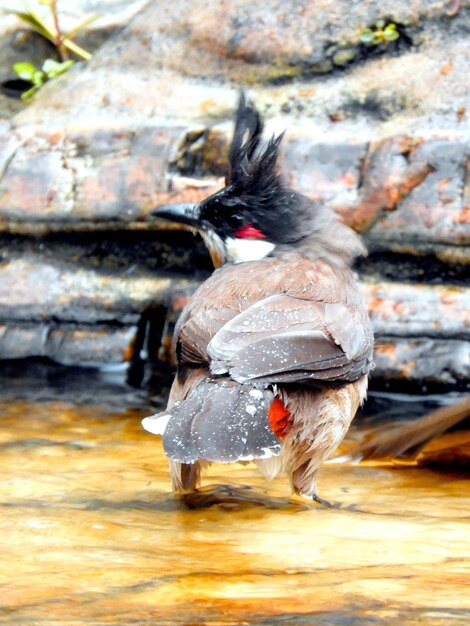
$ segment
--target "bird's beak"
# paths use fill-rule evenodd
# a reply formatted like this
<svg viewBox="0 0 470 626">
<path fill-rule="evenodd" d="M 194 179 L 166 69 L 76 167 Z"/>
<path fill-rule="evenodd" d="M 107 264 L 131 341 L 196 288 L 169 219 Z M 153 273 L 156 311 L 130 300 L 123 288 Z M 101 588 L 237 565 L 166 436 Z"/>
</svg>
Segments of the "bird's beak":
<svg viewBox="0 0 470 626">
<path fill-rule="evenodd" d="M 180 203 L 176 204 L 163 205 L 159 207 L 150 214 L 154 216 L 181 224 L 184 224 L 196 228 L 200 228 L 199 213 L 199 204 Z"/>
<path fill-rule="evenodd" d="M 215 267 L 220 267 L 225 261 L 225 254 L 223 241 L 212 229 L 208 229 L 200 217 L 201 210 L 198 204 L 181 203 L 177 204 L 162 205 L 152 212 L 151 215 L 160 218 L 188 226 L 190 230 L 197 231 L 202 237 L 210 254 Z"/>
</svg>

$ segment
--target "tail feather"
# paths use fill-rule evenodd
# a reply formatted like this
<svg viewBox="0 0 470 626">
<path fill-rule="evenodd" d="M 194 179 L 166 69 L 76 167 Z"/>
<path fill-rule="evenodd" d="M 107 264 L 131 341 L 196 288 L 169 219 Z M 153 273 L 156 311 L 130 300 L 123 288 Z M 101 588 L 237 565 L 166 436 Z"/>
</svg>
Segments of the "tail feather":
<svg viewBox="0 0 470 626">
<path fill-rule="evenodd" d="M 162 434 L 165 453 L 176 462 L 190 464 L 201 459 L 218 462 L 234 462 L 240 460 L 264 459 L 279 454 L 281 446 L 279 441 L 271 430 L 268 418 L 268 411 L 274 397 L 272 391 L 256 389 L 247 385 L 241 385 L 221 380 L 206 379 L 193 388 L 184 401 L 175 405 L 163 413 L 147 418 L 142 422 L 145 429 L 156 434 Z"/>
</svg>

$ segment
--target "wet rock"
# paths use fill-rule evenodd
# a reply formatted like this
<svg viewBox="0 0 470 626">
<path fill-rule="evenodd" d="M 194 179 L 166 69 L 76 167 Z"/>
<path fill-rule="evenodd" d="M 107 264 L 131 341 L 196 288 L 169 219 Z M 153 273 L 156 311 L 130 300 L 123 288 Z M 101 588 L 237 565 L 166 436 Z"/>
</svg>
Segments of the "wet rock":
<svg viewBox="0 0 470 626">
<path fill-rule="evenodd" d="M 0 371 L 0 380 L 1 398 L 6 402 L 16 402 L 31 401 L 38 407 L 41 402 L 57 402 L 61 401 L 82 406 L 101 404 L 102 409 L 94 410 L 96 416 L 113 407 L 120 411 L 125 407 L 137 407 L 148 406 L 148 398 L 138 390 L 126 384 L 127 373 L 126 368 L 118 364 L 87 367 L 82 366 L 76 367 L 68 366 L 43 358 L 28 358 L 26 359 L 2 360 Z"/>
<path fill-rule="evenodd" d="M 367 154 L 362 163 L 360 197 L 356 205 L 352 204 L 343 212 L 343 216 L 360 232 L 368 232 L 382 216 L 385 211 L 392 211 L 396 209 L 398 204 L 410 193 L 413 188 L 421 184 L 434 168 L 426 161 L 413 158 L 416 148 L 422 143 L 423 139 L 401 136 L 368 145 Z"/>
<path fill-rule="evenodd" d="M 165 167 L 169 158 L 169 153 L 178 136 L 178 130 L 147 128 L 137 134 L 133 131 L 95 129 L 91 132 L 69 134 L 25 131 L 10 134 L 2 151 L 3 173 L 0 183 L 0 213 L 2 221 L 36 222 L 41 221 L 81 222 L 112 221 L 117 219 L 125 223 L 140 218 L 160 203 L 160 194 L 165 193 L 165 197 L 171 197 L 172 193 L 165 175 Z"/>
<path fill-rule="evenodd" d="M 179 141 L 174 154 L 169 165 L 169 171 L 176 172 L 182 175 L 202 177 L 212 176 L 223 177 L 227 170 L 227 156 L 229 144 L 229 138 L 226 133 L 216 128 L 208 128 L 203 127 L 192 129 L 184 134 L 183 138 Z"/>
<path fill-rule="evenodd" d="M 83 101 L 101 118 L 106 111 L 120 119 L 163 115 L 167 118 L 190 119 L 226 116 L 233 100 L 233 83 L 259 87 L 258 98 L 273 113 L 286 112 L 318 119 L 328 126 L 328 119 L 361 120 L 380 126 L 392 120 L 399 120 L 406 128 L 416 128 L 409 116 L 418 117 L 426 125 L 429 114 L 439 114 L 453 126 L 458 124 L 457 111 L 466 105 L 460 77 L 465 74 L 470 52 L 466 32 L 467 9 L 448 15 L 446 2 L 377 2 L 357 3 L 329 1 L 302 6 L 294 3 L 267 3 L 242 1 L 228 4 L 213 0 L 202 7 L 188 0 L 165 2 L 149 3 L 119 36 L 103 45 L 86 67 L 77 67 L 44 90 L 41 98 L 45 111 L 34 105 L 20 116 L 21 123 L 67 123 L 73 119 L 84 119 Z M 370 47 L 369 54 L 359 53 L 361 34 L 365 27 L 384 17 L 401 26 L 399 41 Z M 345 72 L 344 57 L 347 50 L 352 62 Z M 331 80 L 320 80 L 325 73 L 333 72 Z M 397 133 L 397 128 L 388 128 L 387 134 Z M 290 87 L 270 86 L 282 82 Z M 344 56 L 338 65 L 338 54 Z"/>
<path fill-rule="evenodd" d="M 28 109 L 14 119 L 15 132 L 5 131 L 2 143 L 0 190 L 0 228 L 35 233 L 42 223 L 47 230 L 58 223 L 75 229 L 104 222 L 129 226 L 140 223 L 157 203 L 200 199 L 221 185 L 232 114 L 237 91 L 228 80 L 256 83 L 255 98 L 269 119 L 268 131 L 278 132 L 287 129 L 282 168 L 288 180 L 302 191 L 332 206 L 356 229 L 367 234 L 370 249 L 436 255 L 450 263 L 469 262 L 467 201 L 464 190 L 470 139 L 465 125 L 466 97 L 460 78 L 468 65 L 470 46 L 464 34 L 469 15 L 464 9 L 449 13 L 447 2 L 379 3 L 352 4 L 343 2 L 301 7 L 273 3 L 268 12 L 265 4 L 240 1 L 227 7 L 214 0 L 203 8 L 185 0 L 145 6 L 120 36 L 105 43 L 89 64 L 81 64 L 45 87 Z M 409 43 L 400 49 L 380 43 L 368 56 L 351 56 L 352 66 L 324 81 L 311 78 L 340 51 L 355 50 L 364 28 L 385 16 L 387 23 L 400 24 L 398 41 Z M 289 87 L 267 86 L 270 71 L 294 69 Z"/>
<path fill-rule="evenodd" d="M 420 255 L 391 252 L 370 252 L 367 256 L 356 259 L 355 268 L 364 282 L 372 282 L 379 283 L 383 281 L 390 282 L 397 281 L 411 285 L 445 285 L 459 287 L 468 287 L 468 276 L 469 270 L 468 265 L 458 263 L 455 258 L 452 266 L 447 262 L 440 261 L 433 255 Z M 457 247 L 453 249 L 458 251 Z"/>
<path fill-rule="evenodd" d="M 182 128 L 150 127 L 130 130 L 93 128 L 69 133 L 58 131 L 50 132 L 27 128 L 13 132 L 6 131 L 0 153 L 0 230 L 34 232 L 44 222 L 46 230 L 61 227 L 81 228 L 98 223 L 126 225 L 144 220 L 158 204 L 201 199 L 220 186 L 222 182 L 212 179 L 200 180 L 181 176 L 171 170 L 172 155 L 182 134 Z"/>
<path fill-rule="evenodd" d="M 186 231 L 178 230 L 161 230 L 155 231 L 98 229 L 70 232 L 58 230 L 34 237 L 22 235 L 0 234 L 1 259 L 5 263 L 12 260 L 28 260 L 33 263 L 37 262 L 54 265 L 74 271 L 79 269 L 92 270 L 102 275 L 109 274 L 118 278 L 127 276 L 144 275 L 159 275 L 187 277 L 194 279 L 204 279 L 214 270 L 208 253 L 200 237 Z"/>
<path fill-rule="evenodd" d="M 4 261 L 0 266 L 0 320 L 21 321 L 31 322 L 54 319 L 66 322 L 96 323 L 111 322 L 118 322 L 122 324 L 136 324 L 143 309 L 154 303 L 164 303 L 176 282 L 181 286 L 195 283 L 194 279 L 182 278 L 176 280 L 170 276 L 165 276 L 140 272 L 135 268 L 120 273 L 102 272 L 78 266 L 67 266 L 59 262 L 46 262 L 40 258 L 31 257 Z"/>
<path fill-rule="evenodd" d="M 364 282 L 362 288 L 374 329 L 376 344 L 374 358 L 376 367 L 371 377 L 378 381 L 398 384 L 437 386 L 467 388 L 470 378 L 470 289 L 461 287 L 433 286 L 387 282 L 376 284 Z"/>
<path fill-rule="evenodd" d="M 369 229 L 368 239 L 374 249 L 388 249 L 402 251 L 413 246 L 415 250 L 426 252 L 433 248 L 439 257 L 439 248 L 448 245 L 470 246 L 470 219 L 468 208 L 464 204 L 464 188 L 467 162 L 470 157 L 470 141 L 462 137 L 455 139 L 437 139 L 422 141 L 415 145 L 403 147 L 406 170 L 405 176 L 395 176 L 394 168 L 383 167 L 382 172 L 382 181 L 386 184 L 384 192 L 388 195 L 388 199 L 378 205 L 383 212 Z M 388 155 L 393 155 L 394 150 L 386 150 Z M 390 181 L 396 184 L 390 189 Z M 365 179 L 368 183 L 370 179 L 366 174 Z"/>
<path fill-rule="evenodd" d="M 415 285 L 384 281 L 378 284 L 363 282 L 362 289 L 369 311 L 376 337 L 378 341 L 385 337 L 428 337 L 445 339 L 460 338 L 470 339 L 470 289 L 459 287 Z"/>
<path fill-rule="evenodd" d="M 228 129 L 210 129 L 187 132 L 180 126 L 147 127 L 131 129 L 91 129 L 66 133 L 62 131 L 46 132 L 29 128 L 7 133 L 0 155 L 3 173 L 0 177 L 0 229 L 21 232 L 36 232 L 42 223 L 47 230 L 56 227 L 72 229 L 90 227 L 94 224 L 114 224 L 135 227 L 149 219 L 149 214 L 155 206 L 165 203 L 201 200 L 224 184 L 222 179 L 213 177 L 224 169 L 225 148 L 228 144 Z M 372 144 L 351 138 L 343 143 L 315 138 L 313 127 L 290 129 L 282 152 L 281 165 L 288 183 L 300 191 L 332 207 L 352 226 L 364 234 L 370 250 L 433 254 L 450 263 L 469 263 L 470 225 L 465 193 L 466 165 L 470 150 L 470 138 L 436 139 L 402 136 Z"/>
<path fill-rule="evenodd" d="M 426 387 L 432 389 L 438 387 L 468 388 L 468 382 L 470 378 L 470 341 L 458 340 L 437 340 L 429 338 L 419 339 L 397 339 L 377 342 L 374 357 L 376 367 L 372 375 L 373 380 L 388 383 L 403 389 L 403 385 L 409 387 L 414 385 L 422 390 Z"/>
<path fill-rule="evenodd" d="M 362 164 L 367 155 L 368 145 L 366 141 L 351 137 L 349 141 L 340 145 L 333 139 L 315 136 L 314 129 L 303 129 L 296 127 L 287 131 L 282 152 L 282 170 L 290 186 L 315 200 L 326 204 L 333 208 L 339 213 L 345 214 L 346 220 L 356 226 L 356 208 L 362 177 Z M 351 217 L 347 214 L 350 207 L 355 207 L 351 211 Z"/>
<path fill-rule="evenodd" d="M 165 325 L 159 338 L 160 348 L 153 346 L 153 356 L 171 363 L 173 357 L 171 341 L 177 317 L 198 285 L 200 280 L 171 277 L 150 273 L 141 266 L 125 272 L 103 271 L 92 265 L 60 264 L 31 254 L 29 258 L 11 259 L 0 265 L 0 358 L 18 358 L 28 356 L 46 356 L 60 362 L 78 364 L 124 362 L 133 354 L 137 333 L 136 326 L 141 324 L 145 311 L 157 305 L 165 306 Z M 378 381 L 406 381 L 410 384 L 424 384 L 463 387 L 470 376 L 470 290 L 460 287 L 430 286 L 389 282 L 364 282 L 362 286 L 376 335 L 376 368 L 371 376 Z M 140 334 L 139 349 L 147 349 Z"/>
<path fill-rule="evenodd" d="M 239 85 L 246 86 L 267 118 L 267 133 L 286 132 L 281 158 L 282 171 L 290 185 L 334 209 L 364 237 L 374 257 L 358 265 L 378 338 L 376 380 L 423 382 L 460 386 L 465 377 L 469 329 L 464 264 L 470 264 L 470 136 L 467 123 L 469 102 L 465 79 L 470 61 L 469 6 L 460 2 L 395 1 L 296 3 L 209 0 L 204 6 L 187 0 L 154 3 L 116 3 L 101 14 L 116 13 L 140 9 L 126 28 L 104 43 L 96 28 L 96 53 L 90 63 L 80 63 L 41 89 L 34 101 L 8 123 L 0 121 L 0 223 L 2 250 L 0 269 L 0 322 L 6 329 L 0 347 L 6 355 L 37 354 L 75 362 L 94 352 L 90 337 L 106 328 L 96 359 L 123 359 L 131 332 L 137 326 L 140 346 L 145 313 L 151 306 L 169 306 L 160 354 L 169 360 L 170 335 L 181 306 L 210 269 L 202 256 L 184 253 L 173 232 L 157 233 L 164 225 L 149 218 L 153 207 L 162 203 L 200 200 L 221 186 Z M 96 12 L 96 2 L 83 1 L 64 8 L 69 13 Z M 379 31 L 394 24 L 398 38 L 387 41 Z M 78 349 L 77 330 L 85 332 L 83 352 Z M 377 40 L 373 45 L 364 40 L 367 28 Z M 372 260 L 380 256 L 387 259 L 385 265 Z M 406 269 L 396 263 L 406 255 Z M 192 279 L 189 272 L 195 268 L 202 270 Z M 49 336 L 41 345 L 41 331 Z"/>
<path fill-rule="evenodd" d="M 0 324 L 0 359 L 14 359 L 36 357 L 46 357 L 59 363 L 87 365 L 98 364 L 116 364 L 130 361 L 134 355 L 133 347 L 136 339 L 137 326 L 121 327 L 110 326 L 88 327 L 43 324 L 39 323 L 32 325 L 12 325 Z"/>
</svg>

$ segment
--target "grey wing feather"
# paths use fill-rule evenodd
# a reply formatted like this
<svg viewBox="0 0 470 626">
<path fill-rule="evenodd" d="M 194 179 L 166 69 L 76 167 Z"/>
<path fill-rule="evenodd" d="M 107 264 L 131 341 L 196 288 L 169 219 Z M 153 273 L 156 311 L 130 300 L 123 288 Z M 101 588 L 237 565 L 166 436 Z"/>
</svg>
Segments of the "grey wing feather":
<svg viewBox="0 0 470 626">
<path fill-rule="evenodd" d="M 215 374 L 229 373 L 231 377 L 239 382 L 256 381 L 264 383 L 314 381 L 346 381 L 355 380 L 370 369 L 373 339 L 366 315 L 360 308 L 337 303 L 312 302 L 283 294 L 270 297 L 258 302 L 226 323 L 215 335 L 208 346 L 208 353 L 212 360 L 211 371 Z"/>
</svg>

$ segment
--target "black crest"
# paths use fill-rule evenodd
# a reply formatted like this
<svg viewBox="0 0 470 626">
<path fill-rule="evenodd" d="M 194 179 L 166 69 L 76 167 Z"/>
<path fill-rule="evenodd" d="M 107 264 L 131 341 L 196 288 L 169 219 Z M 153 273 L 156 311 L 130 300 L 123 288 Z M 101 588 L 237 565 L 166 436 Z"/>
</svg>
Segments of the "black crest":
<svg viewBox="0 0 470 626">
<path fill-rule="evenodd" d="M 239 227 L 249 224 L 260 230 L 268 240 L 277 243 L 296 241 L 302 238 L 306 233 L 301 231 L 301 217 L 304 213 L 305 203 L 310 201 L 287 187 L 276 168 L 280 146 L 284 133 L 267 141 L 263 140 L 264 123 L 260 114 L 251 101 L 247 101 L 245 94 L 241 93 L 236 114 L 234 134 L 229 151 L 229 167 L 226 177 L 226 187 L 208 198 L 201 204 L 201 216 L 208 221 L 223 235 L 232 235 Z"/>
<path fill-rule="evenodd" d="M 251 101 L 247 101 L 243 91 L 240 95 L 236 116 L 234 135 L 229 152 L 229 168 L 226 178 L 226 184 L 232 186 L 233 191 L 264 197 L 283 190 L 284 186 L 281 178 L 276 172 L 276 165 L 280 146 L 284 133 L 275 138 L 271 138 L 264 146 L 263 139 L 264 123 L 259 112 Z"/>
</svg>

